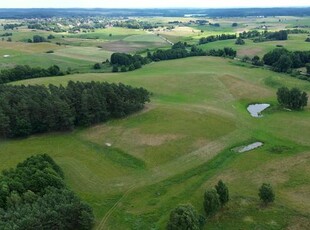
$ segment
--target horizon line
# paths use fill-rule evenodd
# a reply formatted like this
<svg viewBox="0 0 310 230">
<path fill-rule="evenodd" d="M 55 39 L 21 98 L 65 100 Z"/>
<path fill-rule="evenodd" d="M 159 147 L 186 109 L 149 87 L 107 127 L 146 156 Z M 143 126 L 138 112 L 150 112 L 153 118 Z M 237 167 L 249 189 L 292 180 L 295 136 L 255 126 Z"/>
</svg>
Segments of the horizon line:
<svg viewBox="0 0 310 230">
<path fill-rule="evenodd" d="M 178 7 L 136 7 L 132 8 L 126 7 L 120 8 L 122 7 L 6 7 L 4 8 L 0 7 L 0 9 L 103 9 L 118 10 L 120 9 L 125 10 L 144 9 L 194 9 L 198 10 L 198 9 L 202 10 L 213 9 L 267 9 L 286 8 L 310 8 L 310 4 L 309 6 L 260 6 L 252 7 L 248 6 L 228 7 Z"/>
</svg>

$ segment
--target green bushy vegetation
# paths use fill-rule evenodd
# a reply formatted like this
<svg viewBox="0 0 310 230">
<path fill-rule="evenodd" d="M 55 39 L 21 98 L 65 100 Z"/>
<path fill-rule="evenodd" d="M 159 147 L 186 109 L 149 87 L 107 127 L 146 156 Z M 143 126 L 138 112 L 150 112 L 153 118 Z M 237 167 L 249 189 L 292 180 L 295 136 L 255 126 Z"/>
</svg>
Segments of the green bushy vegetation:
<svg viewBox="0 0 310 230">
<path fill-rule="evenodd" d="M 306 92 L 301 92 L 301 90 L 297 88 L 293 88 L 290 90 L 286 87 L 281 87 L 283 88 L 279 88 L 277 92 L 277 97 L 279 104 L 293 110 L 298 110 L 303 109 L 306 105 L 307 107 L 308 97 Z"/>
<path fill-rule="evenodd" d="M 35 68 L 31 68 L 30 66 L 26 65 L 23 66 L 19 65 L 11 69 L 5 69 L 0 71 L 0 84 L 16 81 L 21 80 L 27 79 L 44 77 L 55 76 L 60 76 L 64 75 L 64 74 L 57 65 L 54 65 L 48 68 L 49 69 L 44 69 L 39 67 Z"/>
<path fill-rule="evenodd" d="M 17 229 L 50 229 L 54 228 L 61 229 L 92 229 L 94 222 L 94 216 L 91 207 L 84 202 L 65 185 L 63 172 L 59 166 L 54 162 L 52 158 L 45 154 L 30 157 L 23 162 L 18 164 L 15 169 L 12 169 L 3 171 L 0 177 L 0 229 L 8 229 L 12 228 Z"/>
<path fill-rule="evenodd" d="M 287 74 L 270 71 L 268 66 L 263 66 L 263 56 L 276 47 L 283 47 L 288 50 L 288 55 L 293 64 L 295 56 L 303 57 L 297 51 L 309 51 L 306 32 L 309 24 L 308 17 L 298 17 L 232 18 L 187 18 L 143 17 L 133 21 L 129 19 L 104 19 L 90 16 L 86 18 L 77 17 L 69 23 L 75 26 L 69 29 L 67 19 L 54 18 L 51 23 L 43 19 L 33 19 L 18 29 L 1 33 L 12 33 L 0 43 L 0 56 L 10 55 L 1 59 L 0 69 L 13 69 L 17 64 L 48 69 L 52 65 L 57 65 L 64 73 L 69 67 L 71 75 L 34 78 L 12 83 L 8 85 L 45 85 L 48 92 L 58 100 L 50 106 L 61 112 L 57 103 L 67 96 L 63 91 L 70 81 L 122 83 L 151 90 L 151 103 L 138 113 L 101 123 L 92 123 L 102 110 L 95 106 L 97 101 L 91 90 L 83 90 L 83 96 L 75 97 L 84 103 L 79 110 L 83 116 L 83 123 L 79 127 L 97 124 L 91 127 L 76 129 L 72 132 L 51 132 L 20 139 L 0 139 L 1 170 L 13 167 L 35 153 L 48 153 L 64 171 L 67 185 L 94 209 L 95 229 L 165 229 L 169 221 L 171 210 L 178 210 L 173 219 L 174 223 L 183 218 L 190 216 L 194 226 L 204 229 L 305 229 L 309 224 L 308 180 L 309 130 L 309 105 L 297 112 L 284 110 L 277 106 L 276 91 L 280 87 L 297 88 L 309 94 L 309 83 L 291 77 Z M 215 184 L 221 206 L 214 216 L 207 219 L 204 227 L 200 226 L 204 221 L 203 193 L 212 189 Z M 44 97 L 37 95 L 33 98 L 23 94 L 28 102 L 19 101 L 22 106 L 19 113 L 39 120 L 45 116 L 39 108 Z M 128 65 L 103 62 L 116 52 L 121 59 L 132 59 L 137 55 L 150 61 L 155 53 L 164 61 L 147 65 L 132 72 L 140 64 L 132 61 Z M 267 207 L 262 207 L 257 195 L 259 186 L 266 181 L 272 184 L 272 188 L 276 193 L 276 201 Z M 236 39 L 219 40 L 199 45 L 199 38 L 224 34 L 236 34 L 243 30 L 245 45 L 235 45 Z M 266 111 L 263 118 L 253 119 L 246 110 L 247 105 L 252 103 L 271 103 L 271 108 Z M 231 148 L 261 140 L 265 146 L 243 154 L 235 154 Z M 49 205 L 51 200 L 58 196 L 67 204 L 67 193 L 52 191 L 51 199 L 39 202 Z M 51 35 L 55 36 L 44 43 L 25 43 L 36 34 L 47 39 Z M 272 33 L 287 30 L 287 40 L 274 40 Z M 6 129 L 7 116 L 0 112 L 1 130 Z M 112 27 L 118 20 L 133 23 L 124 27 Z M 306 78 L 306 65 L 294 70 L 303 72 L 298 77 Z M 49 119 L 55 123 L 55 112 L 50 108 L 45 111 L 50 115 Z M 246 61 L 256 66 L 240 62 L 238 58 L 247 55 Z M 18 93 L 16 98 L 12 93 L 9 100 L 17 107 L 12 100 L 23 97 Z M 265 38 L 264 28 L 268 28 L 271 37 Z M 126 105 L 131 102 L 124 97 L 120 101 Z M 137 22 L 140 29 L 128 29 Z M 229 188 L 218 182 L 221 178 L 228 184 Z M 261 38 L 262 43 L 254 43 L 253 39 Z M 236 60 L 219 58 L 237 56 Z M 26 28 L 33 23 L 35 31 Z M 79 87 L 74 87 L 74 91 L 79 95 Z M 94 69 L 96 62 L 102 69 Z M 122 92 L 128 97 L 126 86 Z M 193 207 L 179 205 L 191 203 Z M 115 104 L 115 111 L 122 110 Z M 12 42 L 5 42 L 9 36 Z M 62 111 L 59 117 L 67 115 Z M 55 52 L 47 54 L 50 49 Z M 219 57 L 203 57 L 207 55 Z"/>
</svg>

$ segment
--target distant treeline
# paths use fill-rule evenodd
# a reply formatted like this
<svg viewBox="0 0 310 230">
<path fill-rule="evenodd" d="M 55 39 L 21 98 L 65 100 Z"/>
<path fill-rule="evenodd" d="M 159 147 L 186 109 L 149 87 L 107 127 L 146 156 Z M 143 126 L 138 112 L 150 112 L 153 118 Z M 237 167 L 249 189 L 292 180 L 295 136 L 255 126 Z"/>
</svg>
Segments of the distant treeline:
<svg viewBox="0 0 310 230">
<path fill-rule="evenodd" d="M 296 68 L 305 67 L 306 63 L 310 63 L 310 51 L 289 51 L 284 48 L 278 48 L 271 51 L 264 55 L 263 60 L 265 64 L 271 66 L 274 71 L 281 72 L 289 72 L 292 68 Z"/>
<path fill-rule="evenodd" d="M 200 38 L 199 42 L 200 46 L 202 44 L 204 44 L 217 41 L 220 40 L 236 39 L 237 36 L 234 34 L 224 34 L 220 35 L 214 35 L 206 37 L 204 37 Z"/>
<path fill-rule="evenodd" d="M 53 131 L 64 131 L 71 130 L 77 126 L 87 126 L 108 120 L 112 118 L 120 118 L 140 110 L 143 108 L 145 103 L 149 101 L 149 92 L 142 88 L 135 88 L 121 84 L 113 84 L 94 82 L 86 83 L 70 81 L 66 87 L 50 85 L 48 87 L 44 86 L 23 86 L 0 85 L 0 137 L 24 137 L 32 134 Z"/>
<path fill-rule="evenodd" d="M 3 34 L 0 34 L 0 37 L 4 37 L 11 36 L 14 34 L 10 33 L 7 32 Z"/>
<path fill-rule="evenodd" d="M 91 207 L 84 202 L 65 185 L 64 179 L 64 175 L 60 167 L 47 154 L 33 156 L 18 164 L 15 169 L 5 170 L 0 176 L 0 229 L 64 229 L 73 230 L 81 229 L 91 230 L 94 222 L 94 216 Z"/>
<path fill-rule="evenodd" d="M 9 29 L 13 30 L 15 28 L 19 28 L 17 27 L 23 26 L 23 24 L 19 24 L 13 23 L 15 24 L 6 24 L 3 26 L 4 30 L 11 30 Z"/>
<path fill-rule="evenodd" d="M 159 26 L 159 25 L 145 21 L 140 21 L 133 19 L 128 19 L 130 20 L 122 21 L 117 21 L 114 23 L 113 24 L 114 27 L 121 27 L 133 29 L 145 29 L 145 30 L 149 29 L 158 28 Z"/>
<path fill-rule="evenodd" d="M 187 43 L 178 42 L 173 45 L 171 49 L 163 50 L 156 50 L 153 54 L 149 53 L 148 52 L 148 57 L 154 61 L 168 60 L 172 59 L 176 59 L 195 56 L 208 56 L 229 57 L 235 57 L 236 55 L 236 51 L 235 51 L 231 48 L 226 47 L 223 49 L 214 50 L 214 49 L 206 51 L 203 50 L 199 48 L 195 45 L 192 45 L 188 47 Z"/>
<path fill-rule="evenodd" d="M 207 56 L 230 57 L 236 57 L 236 51 L 231 48 L 226 47 L 223 49 L 205 51 L 199 48 L 195 45 L 189 45 L 185 42 L 177 42 L 169 49 L 161 50 L 163 49 L 158 49 L 152 53 L 147 51 L 147 57 L 143 57 L 140 55 L 133 55 L 122 53 L 115 53 L 111 55 L 111 63 L 113 66 L 113 72 L 119 72 L 119 67 L 122 72 L 130 71 L 143 67 L 141 66 L 147 64 L 153 61 L 157 62 L 160 61 L 177 59 L 196 56 Z"/>
<path fill-rule="evenodd" d="M 0 84 L 16 81 L 21 80 L 44 77 L 55 76 L 59 76 L 64 75 L 64 74 L 57 65 L 54 65 L 46 69 L 38 67 L 34 68 L 27 65 L 19 65 L 11 69 L 7 69 L 1 70 L 0 75 Z"/>
<path fill-rule="evenodd" d="M 192 9 L 188 8 L 170 9 L 97 9 L 50 9 L 52 8 L 44 9 L 0 9 L 0 14 L 2 18 L 17 18 L 21 19 L 28 18 L 42 18 L 61 17 L 61 18 L 98 16 L 111 17 L 115 18 L 116 17 L 155 16 L 170 17 L 184 17 L 184 15 L 189 14 L 195 15 L 196 14 L 201 14 L 208 15 L 208 17 L 228 17 L 267 16 L 305 16 L 310 15 L 310 7 L 297 7 L 299 8 L 289 7 L 291 8 L 285 7 L 287 8 L 250 8 L 216 9 Z"/>
<path fill-rule="evenodd" d="M 279 30 L 281 31 L 271 32 L 263 32 L 262 36 L 259 37 L 254 39 L 253 42 L 262 42 L 266 41 L 281 40 L 287 40 L 288 38 L 288 32 L 285 30 Z"/>
</svg>

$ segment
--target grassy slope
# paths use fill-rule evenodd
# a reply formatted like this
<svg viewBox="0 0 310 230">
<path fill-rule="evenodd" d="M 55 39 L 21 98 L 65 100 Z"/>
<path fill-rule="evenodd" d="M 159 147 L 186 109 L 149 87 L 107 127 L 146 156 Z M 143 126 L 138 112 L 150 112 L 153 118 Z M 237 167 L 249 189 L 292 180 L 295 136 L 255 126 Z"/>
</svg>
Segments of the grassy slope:
<svg viewBox="0 0 310 230">
<path fill-rule="evenodd" d="M 309 108 L 302 112 L 290 112 L 273 109 L 267 111 L 262 119 L 252 119 L 246 111 L 246 104 L 253 102 L 268 102 L 275 104 L 275 92 L 277 87 L 282 85 L 299 87 L 310 93 L 309 83 L 266 70 L 241 67 L 229 60 L 207 57 L 198 57 L 150 64 L 135 72 L 111 74 L 86 74 L 28 80 L 14 84 L 66 84 L 67 80 L 121 82 L 137 86 L 142 86 L 153 92 L 152 101 L 145 111 L 125 119 L 117 120 L 68 134 L 49 134 L 21 140 L 2 141 L 0 150 L 1 169 L 12 167 L 27 157 L 35 153 L 49 153 L 64 170 L 68 184 L 94 207 L 98 229 L 137 229 L 164 228 L 170 210 L 179 203 L 192 202 L 202 214 L 202 195 L 205 189 L 213 186 L 219 178 L 224 178 L 231 190 L 232 201 L 222 214 L 208 221 L 207 229 L 247 229 L 251 228 L 266 229 L 281 229 L 288 226 L 299 227 L 309 225 L 308 217 L 310 212 L 309 199 L 309 163 L 310 143 L 308 138 L 310 134 Z M 268 209 L 260 209 L 257 197 L 257 189 L 262 182 L 272 182 L 276 192 L 276 203 Z M 229 148 L 258 139 L 266 144 L 263 148 L 242 154 L 233 154 Z M 106 147 L 104 143 L 113 143 L 111 148 Z"/>
</svg>

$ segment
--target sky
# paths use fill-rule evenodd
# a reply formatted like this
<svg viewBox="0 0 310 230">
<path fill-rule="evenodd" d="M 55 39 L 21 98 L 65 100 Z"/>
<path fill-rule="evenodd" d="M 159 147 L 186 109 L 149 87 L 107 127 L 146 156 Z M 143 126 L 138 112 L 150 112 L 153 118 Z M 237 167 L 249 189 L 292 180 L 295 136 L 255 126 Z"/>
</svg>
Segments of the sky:
<svg viewBox="0 0 310 230">
<path fill-rule="evenodd" d="M 273 7 L 304 6 L 310 6 L 310 0 L 272 0 L 205 0 L 0 0 L 0 8 L 185 8 L 189 7 L 194 8 L 210 8 L 253 7 Z"/>
</svg>

